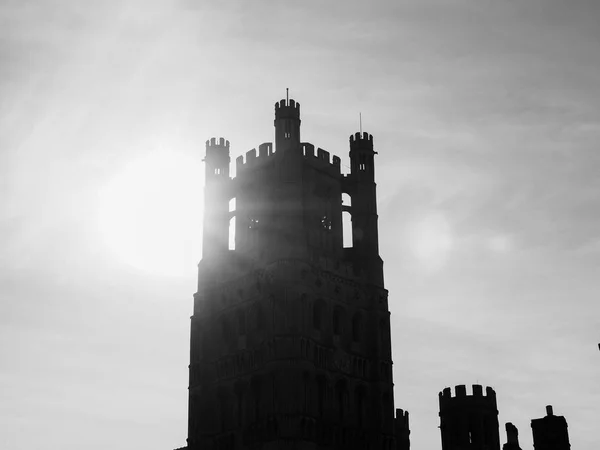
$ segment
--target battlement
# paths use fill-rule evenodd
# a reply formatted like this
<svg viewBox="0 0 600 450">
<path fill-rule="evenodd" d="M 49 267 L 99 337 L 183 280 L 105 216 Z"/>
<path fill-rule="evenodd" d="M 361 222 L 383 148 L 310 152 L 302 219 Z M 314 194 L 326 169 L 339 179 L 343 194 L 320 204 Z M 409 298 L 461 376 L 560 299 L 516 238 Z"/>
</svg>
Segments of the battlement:
<svg viewBox="0 0 600 450">
<path fill-rule="evenodd" d="M 349 141 L 350 139 L 350 146 L 351 150 L 362 148 L 363 149 L 373 150 L 373 136 L 365 132 L 358 132 L 350 136 Z"/>
<path fill-rule="evenodd" d="M 295 100 L 291 99 L 287 100 L 283 99 L 276 103 L 275 104 L 275 119 L 289 118 L 300 119 L 300 103 L 295 102 Z"/>
<path fill-rule="evenodd" d="M 206 141 L 206 149 L 213 148 L 224 148 L 228 150 L 230 146 L 230 142 L 222 137 L 221 136 L 218 140 L 214 137 L 209 140 Z"/>
<path fill-rule="evenodd" d="M 341 159 L 334 155 L 332 159 L 330 159 L 330 153 L 324 149 L 318 148 L 315 154 L 315 147 L 312 143 L 305 142 L 301 143 L 302 153 L 305 158 L 313 158 L 317 160 L 322 161 L 324 165 L 328 165 L 334 167 L 338 173 L 341 169 Z"/>
<path fill-rule="evenodd" d="M 258 154 L 256 148 L 254 148 L 246 152 L 244 160 L 244 154 L 236 158 L 236 173 L 239 174 L 243 170 L 248 167 L 252 167 L 274 154 L 273 144 L 269 142 L 260 144 L 258 148 Z"/>
<path fill-rule="evenodd" d="M 459 385 L 455 386 L 455 395 L 453 398 L 450 386 L 446 388 L 439 394 L 440 407 L 450 406 L 463 403 L 464 402 L 472 403 L 474 405 L 483 405 L 487 404 L 491 407 L 496 407 L 496 394 L 492 387 L 486 387 L 486 393 L 484 397 L 482 385 L 474 384 L 472 387 L 472 395 L 467 395 L 467 390 L 465 385 Z"/>
<path fill-rule="evenodd" d="M 400 426 L 398 427 L 403 428 L 409 429 L 409 412 L 402 409 L 397 408 L 396 411 L 396 415 L 395 419 L 396 423 L 396 426 Z"/>
</svg>

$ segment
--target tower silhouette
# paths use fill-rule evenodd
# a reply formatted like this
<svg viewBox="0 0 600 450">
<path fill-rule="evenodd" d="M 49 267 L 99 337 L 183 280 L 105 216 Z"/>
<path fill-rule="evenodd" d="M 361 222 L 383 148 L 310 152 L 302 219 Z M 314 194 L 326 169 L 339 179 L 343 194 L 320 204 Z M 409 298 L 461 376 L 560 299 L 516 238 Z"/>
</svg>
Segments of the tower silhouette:
<svg viewBox="0 0 600 450">
<path fill-rule="evenodd" d="M 440 425 L 442 444 L 442 450 L 500 450 L 498 415 L 496 393 L 491 387 L 487 387 L 485 397 L 481 385 L 472 385 L 472 395 L 467 395 L 465 385 L 457 385 L 455 389 L 455 394 L 454 398 L 449 387 L 439 393 L 440 413 Z"/>
<path fill-rule="evenodd" d="M 545 417 L 531 420 L 531 425 L 533 437 L 534 450 L 570 450 L 570 445 L 568 431 L 568 426 L 564 416 L 558 416 L 554 415 L 552 405 L 546 406 L 547 415 Z"/>
<path fill-rule="evenodd" d="M 275 103 L 275 147 L 268 142 L 236 159 L 236 178 L 229 177 L 230 144 L 223 138 L 206 141 L 206 177 L 203 257 L 199 265 L 198 285 L 191 324 L 188 431 L 187 449 L 366 449 L 409 450 L 409 412 L 394 409 L 388 291 L 384 288 L 383 263 L 379 257 L 373 137 L 365 132 L 350 136 L 351 173 L 343 175 L 339 158 L 300 140 L 300 105 L 291 99 Z M 352 248 L 343 247 L 342 211 L 352 215 Z M 351 205 L 342 205 L 342 193 L 351 196 Z"/>
</svg>

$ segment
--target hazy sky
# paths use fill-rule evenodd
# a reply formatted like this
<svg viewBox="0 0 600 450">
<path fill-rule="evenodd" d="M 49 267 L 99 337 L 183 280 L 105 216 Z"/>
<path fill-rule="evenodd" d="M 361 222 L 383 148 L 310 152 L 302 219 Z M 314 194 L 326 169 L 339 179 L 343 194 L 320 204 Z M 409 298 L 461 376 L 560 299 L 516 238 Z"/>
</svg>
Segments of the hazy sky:
<svg viewBox="0 0 600 450">
<path fill-rule="evenodd" d="M 497 389 L 502 442 L 506 441 L 503 424 L 511 420 L 519 429 L 522 449 L 532 449 L 530 419 L 544 416 L 547 403 L 567 419 L 573 450 L 597 450 L 600 406 L 600 305 L 597 298 L 600 273 L 600 3 L 596 0 L 443 0 L 250 2 L 129 0 L 96 2 L 76 0 L 3 0 L 0 9 L 0 447 L 8 449 L 172 449 L 185 444 L 187 413 L 187 372 L 195 265 L 200 256 L 204 140 L 219 135 L 231 140 L 233 158 L 273 137 L 273 104 L 289 91 L 302 105 L 302 138 L 338 155 L 348 165 L 348 136 L 358 129 L 358 112 L 362 112 L 364 129 L 375 136 L 381 247 L 392 314 L 396 406 L 410 411 L 413 450 L 440 449 L 437 393 L 446 386 L 479 383 Z"/>
</svg>

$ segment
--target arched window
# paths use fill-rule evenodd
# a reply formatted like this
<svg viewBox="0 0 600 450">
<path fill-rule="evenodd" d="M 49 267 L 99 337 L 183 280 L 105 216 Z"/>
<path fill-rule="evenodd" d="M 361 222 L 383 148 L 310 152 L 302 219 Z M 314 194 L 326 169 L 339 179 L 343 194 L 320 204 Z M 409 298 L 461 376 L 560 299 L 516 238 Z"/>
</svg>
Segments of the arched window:
<svg viewBox="0 0 600 450">
<path fill-rule="evenodd" d="M 353 246 L 352 221 L 351 196 L 346 193 L 342 193 L 342 230 L 343 248 L 352 248 Z"/>
<path fill-rule="evenodd" d="M 234 216 L 230 218 L 229 222 L 228 243 L 228 249 L 231 250 L 235 250 L 235 246 L 236 242 L 235 240 L 236 232 L 235 234 L 236 228 L 236 217 Z"/>
<path fill-rule="evenodd" d="M 230 215 L 229 226 L 229 242 L 228 246 L 229 250 L 235 250 L 236 238 L 236 199 L 235 197 L 229 200 L 229 211 Z"/>
</svg>

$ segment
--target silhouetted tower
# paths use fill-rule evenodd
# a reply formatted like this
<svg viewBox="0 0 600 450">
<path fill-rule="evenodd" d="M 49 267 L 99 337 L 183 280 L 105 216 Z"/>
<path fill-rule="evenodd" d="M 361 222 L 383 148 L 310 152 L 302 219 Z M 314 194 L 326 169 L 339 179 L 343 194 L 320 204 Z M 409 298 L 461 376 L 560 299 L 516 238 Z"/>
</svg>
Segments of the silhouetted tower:
<svg viewBox="0 0 600 450">
<path fill-rule="evenodd" d="M 347 180 L 347 189 L 352 199 L 352 229 L 354 251 L 361 263 L 361 267 L 365 272 L 370 281 L 374 284 L 383 286 L 383 263 L 379 255 L 378 240 L 378 220 L 376 200 L 376 189 L 374 167 L 374 157 L 376 153 L 373 148 L 373 136 L 365 132 L 356 134 L 350 137 L 350 150 L 351 172 Z"/>
<path fill-rule="evenodd" d="M 222 138 L 218 139 L 213 138 L 206 141 L 205 171 L 204 214 L 203 257 L 215 258 L 226 253 L 228 249 L 228 231 L 229 227 L 228 206 L 228 192 L 230 156 L 229 149 L 229 142 Z"/>
<path fill-rule="evenodd" d="M 440 425 L 442 444 L 442 450 L 500 450 L 498 414 L 495 391 L 491 387 L 487 387 L 485 397 L 481 385 L 473 385 L 472 395 L 467 395 L 465 385 L 457 385 L 455 389 L 455 394 L 454 398 L 449 387 L 439 393 L 440 413 Z"/>
<path fill-rule="evenodd" d="M 275 144 L 265 143 L 236 159 L 236 178 L 228 178 L 229 143 L 223 139 L 207 141 L 204 244 L 191 327 L 188 446 L 189 450 L 272 449 L 364 449 L 409 450 L 409 413 L 394 409 L 388 293 L 383 284 L 383 271 L 378 249 L 373 137 L 365 133 L 350 137 L 351 174 L 342 175 L 339 158 L 300 140 L 300 105 L 290 98 L 275 104 Z M 342 199 L 344 192 L 352 197 L 352 204 L 343 208 L 352 215 L 353 248 L 343 248 Z M 234 243 L 227 240 L 235 227 Z"/>
<path fill-rule="evenodd" d="M 292 98 L 292 100 L 282 100 L 275 105 L 275 118 L 274 122 L 275 128 L 275 139 L 277 151 L 281 151 L 298 150 L 300 142 L 300 104 L 295 102 Z"/>
<path fill-rule="evenodd" d="M 505 426 L 506 427 L 507 441 L 502 448 L 504 450 L 521 450 L 518 439 L 518 430 L 512 423 L 508 422 Z"/>
<path fill-rule="evenodd" d="M 554 416 L 552 406 L 548 405 L 546 408 L 547 413 L 546 417 L 531 420 L 531 424 L 533 436 L 534 450 L 569 450 L 570 446 L 568 432 L 568 426 L 564 416 Z"/>
</svg>

